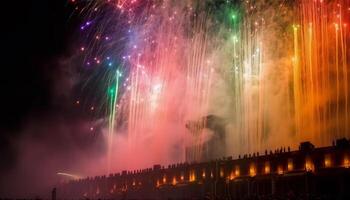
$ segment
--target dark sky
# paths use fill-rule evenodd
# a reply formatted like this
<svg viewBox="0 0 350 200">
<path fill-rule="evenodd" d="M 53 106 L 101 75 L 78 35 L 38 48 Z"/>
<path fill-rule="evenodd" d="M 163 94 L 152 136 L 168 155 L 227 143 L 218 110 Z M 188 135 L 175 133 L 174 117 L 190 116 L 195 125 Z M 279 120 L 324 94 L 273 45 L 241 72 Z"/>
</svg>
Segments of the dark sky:
<svg viewBox="0 0 350 200">
<path fill-rule="evenodd" d="M 16 148 L 11 141 L 15 140 L 21 136 L 21 126 L 28 117 L 42 113 L 47 113 L 55 109 L 51 103 L 53 98 L 51 90 L 55 75 L 58 66 L 56 62 L 58 58 L 63 57 L 69 52 L 69 41 L 73 40 L 72 34 L 77 20 L 71 17 L 72 7 L 64 0 L 27 0 L 25 1 L 6 1 L 2 3 L 1 22 L 1 72 L 0 89 L 1 93 L 0 136 L 0 166 L 2 170 L 10 168 L 16 159 Z"/>
<path fill-rule="evenodd" d="M 58 176 L 57 172 L 66 171 L 83 174 L 96 173 L 94 159 L 99 157 L 105 150 L 98 127 L 91 131 L 90 127 L 97 124 L 92 113 L 88 113 L 83 106 L 76 106 L 75 84 L 70 81 L 77 76 L 74 70 L 79 67 L 79 62 L 73 62 L 79 45 L 79 25 L 82 17 L 74 12 L 74 6 L 65 0 L 28 0 L 24 1 L 10 1 L 2 2 L 1 21 L 1 57 L 0 90 L 1 94 L 0 135 L 0 199 L 5 197 L 20 198 L 34 198 L 43 194 L 48 195 L 53 186 L 63 178 Z"/>
</svg>

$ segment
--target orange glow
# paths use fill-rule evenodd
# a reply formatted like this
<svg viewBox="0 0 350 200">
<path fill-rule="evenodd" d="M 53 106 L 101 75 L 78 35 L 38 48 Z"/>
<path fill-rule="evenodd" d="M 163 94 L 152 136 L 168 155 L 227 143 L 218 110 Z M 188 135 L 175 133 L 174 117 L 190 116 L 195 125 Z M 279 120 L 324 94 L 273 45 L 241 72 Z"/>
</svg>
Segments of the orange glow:
<svg viewBox="0 0 350 200">
<path fill-rule="evenodd" d="M 240 170 L 239 166 L 236 166 L 235 173 L 236 178 L 237 177 L 240 176 Z"/>
<path fill-rule="evenodd" d="M 270 172 L 270 163 L 268 162 L 265 163 L 265 169 L 264 167 L 265 174 L 269 174 Z"/>
<path fill-rule="evenodd" d="M 190 171 L 189 180 L 191 182 L 192 182 L 196 181 L 196 177 L 194 169 L 193 171 Z"/>
<path fill-rule="evenodd" d="M 233 180 L 235 177 L 235 172 L 233 170 L 230 174 L 231 175 L 227 178 L 230 180 Z"/>
<path fill-rule="evenodd" d="M 172 185 L 176 185 L 177 183 L 176 177 L 174 176 L 172 181 Z"/>
<path fill-rule="evenodd" d="M 329 154 L 325 155 L 325 157 L 324 164 L 326 168 L 333 166 L 332 165 L 331 157 L 330 154 Z"/>
<path fill-rule="evenodd" d="M 212 179 L 214 176 L 212 170 L 211 173 L 211 175 L 210 175 Z"/>
<path fill-rule="evenodd" d="M 293 160 L 294 159 L 288 159 L 288 162 L 287 167 L 288 171 L 292 171 L 294 169 Z"/>
<path fill-rule="evenodd" d="M 306 159 L 305 166 L 306 171 L 314 171 L 314 165 L 311 159 Z"/>
<path fill-rule="evenodd" d="M 165 184 L 167 180 L 165 174 L 163 177 L 163 183 Z"/>
<path fill-rule="evenodd" d="M 184 181 L 184 176 L 182 172 L 181 174 L 181 178 L 180 176 L 181 181 Z"/>
<path fill-rule="evenodd" d="M 284 173 L 283 167 L 282 166 L 278 166 L 277 173 L 281 175 L 282 174 Z"/>
<path fill-rule="evenodd" d="M 346 155 L 344 158 L 344 166 L 345 168 L 349 168 L 350 166 L 350 161 L 348 156 Z"/>
<path fill-rule="evenodd" d="M 300 2 L 299 19 L 300 27 L 294 27 L 294 54 L 295 62 L 293 62 L 294 87 L 295 117 L 296 132 L 300 138 L 317 141 L 321 141 L 330 136 L 333 131 L 331 127 L 336 126 L 336 134 L 340 135 L 340 129 L 349 130 L 349 97 L 348 93 L 349 83 L 348 78 L 349 66 L 348 62 L 349 58 L 347 50 L 349 35 L 349 30 L 345 29 L 344 25 L 344 19 L 349 19 L 348 15 L 345 11 L 344 7 L 334 8 L 333 1 L 323 1 L 322 5 L 318 3 L 322 1 L 302 0 Z M 327 108 L 330 101 L 336 106 L 336 112 Z M 310 136 L 302 136 L 305 132 L 310 133 Z M 336 79 L 331 75 L 336 71 Z M 348 2 L 348 0 L 342 0 L 341 2 Z M 324 124 L 333 123 L 332 126 Z M 323 13 L 316 17 L 317 13 Z M 313 170 L 311 164 L 309 170 Z"/>
<path fill-rule="evenodd" d="M 251 164 L 250 167 L 249 172 L 250 176 L 256 176 L 256 168 L 254 164 Z"/>
<path fill-rule="evenodd" d="M 160 181 L 158 180 L 157 179 L 156 187 L 159 187 L 160 185 Z"/>
<path fill-rule="evenodd" d="M 220 177 L 223 178 L 224 176 L 224 169 L 222 167 L 220 170 Z"/>
<path fill-rule="evenodd" d="M 206 176 L 205 170 L 203 170 L 202 175 L 203 178 L 207 177 Z"/>
</svg>

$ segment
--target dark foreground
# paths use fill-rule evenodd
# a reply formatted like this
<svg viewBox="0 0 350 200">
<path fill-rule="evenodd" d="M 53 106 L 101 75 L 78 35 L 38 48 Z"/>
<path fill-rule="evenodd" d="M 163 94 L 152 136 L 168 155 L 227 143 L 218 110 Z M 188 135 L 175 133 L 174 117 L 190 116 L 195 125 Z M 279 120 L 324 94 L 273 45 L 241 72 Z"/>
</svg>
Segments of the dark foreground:
<svg viewBox="0 0 350 200">
<path fill-rule="evenodd" d="M 108 176 L 89 178 L 74 181 L 61 185 L 57 189 L 57 199 L 180 199 L 258 199 L 350 199 L 350 140 L 343 139 L 328 147 L 316 148 L 309 142 L 302 143 L 297 151 L 291 151 L 287 148 L 283 148 L 273 151 L 266 151 L 264 155 L 255 154 L 239 156 L 239 159 L 226 158 L 208 162 L 198 163 L 186 163 L 171 165 L 166 168 L 157 165 L 152 168 L 129 172 L 125 171 L 119 174 L 112 174 Z"/>
</svg>

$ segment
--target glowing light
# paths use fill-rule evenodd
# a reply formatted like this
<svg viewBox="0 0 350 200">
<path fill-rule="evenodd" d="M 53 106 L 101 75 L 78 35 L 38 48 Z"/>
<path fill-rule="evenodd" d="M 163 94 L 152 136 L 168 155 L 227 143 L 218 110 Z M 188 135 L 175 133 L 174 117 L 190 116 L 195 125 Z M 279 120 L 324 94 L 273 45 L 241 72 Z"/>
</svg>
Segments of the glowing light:
<svg viewBox="0 0 350 200">
<path fill-rule="evenodd" d="M 227 178 L 230 180 L 231 180 L 235 179 L 236 175 L 235 177 L 235 170 L 232 170 L 229 177 Z"/>
<path fill-rule="evenodd" d="M 283 167 L 282 166 L 278 166 L 277 173 L 281 175 L 282 174 L 284 173 Z"/>
<path fill-rule="evenodd" d="M 269 174 L 270 172 L 270 163 L 268 162 L 265 163 L 265 169 L 264 167 L 265 174 Z"/>
<path fill-rule="evenodd" d="M 299 30 L 298 29 L 298 25 L 293 25 L 294 32 L 295 31 Z"/>
<path fill-rule="evenodd" d="M 346 156 L 348 155 L 344 156 L 343 166 L 346 168 L 350 168 L 350 160 L 348 156 Z"/>
<path fill-rule="evenodd" d="M 332 165 L 331 155 L 330 154 L 326 154 L 324 160 L 324 166 L 327 168 L 331 167 Z"/>
<path fill-rule="evenodd" d="M 81 176 L 76 175 L 63 172 L 58 172 L 57 175 L 59 175 L 71 178 L 75 180 L 82 178 Z"/>
<path fill-rule="evenodd" d="M 249 175 L 253 177 L 256 176 L 256 168 L 255 164 L 251 164 L 249 168 Z"/>
<path fill-rule="evenodd" d="M 224 173 L 224 169 L 222 167 L 220 170 L 220 177 L 223 178 L 225 174 Z"/>
<path fill-rule="evenodd" d="M 194 170 L 190 171 L 189 177 L 189 181 L 192 182 L 196 181 L 196 175 Z"/>
<path fill-rule="evenodd" d="M 231 37 L 233 38 L 232 39 L 234 43 L 237 43 L 239 41 L 237 36 L 235 35 Z"/>
<path fill-rule="evenodd" d="M 288 159 L 287 168 L 288 171 L 292 171 L 294 167 L 293 164 L 293 159 L 289 158 L 291 159 Z"/>
<path fill-rule="evenodd" d="M 240 176 L 240 170 L 239 166 L 236 166 L 235 169 L 235 175 L 236 177 Z"/>
<path fill-rule="evenodd" d="M 99 195 L 100 194 L 100 190 L 99 186 L 96 190 L 96 194 Z"/>
<path fill-rule="evenodd" d="M 176 185 L 177 183 L 176 177 L 174 176 L 172 180 L 172 185 Z"/>
<path fill-rule="evenodd" d="M 109 111 L 108 132 L 108 151 L 107 155 L 108 159 L 107 168 L 107 172 L 109 173 L 111 166 L 112 147 L 113 145 L 113 136 L 115 128 L 115 119 L 117 110 L 116 107 L 117 109 L 118 94 L 121 74 L 118 69 L 115 73 L 114 78 L 114 82 L 112 86 L 109 90 L 108 92 L 109 108 L 108 113 Z"/>
<path fill-rule="evenodd" d="M 314 165 L 311 159 L 309 158 L 307 158 L 305 162 L 305 170 L 310 172 L 314 171 Z"/>
</svg>

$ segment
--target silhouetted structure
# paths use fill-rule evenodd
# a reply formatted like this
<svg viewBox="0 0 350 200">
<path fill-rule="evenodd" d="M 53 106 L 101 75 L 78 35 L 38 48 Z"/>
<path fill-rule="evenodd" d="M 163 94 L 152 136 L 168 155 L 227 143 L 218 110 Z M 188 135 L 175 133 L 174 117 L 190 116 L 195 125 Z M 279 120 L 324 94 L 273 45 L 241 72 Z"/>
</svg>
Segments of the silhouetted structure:
<svg viewBox="0 0 350 200">
<path fill-rule="evenodd" d="M 51 200 L 56 200 L 56 194 L 57 196 L 56 192 L 56 188 L 53 188 L 53 189 L 51 193 Z"/>
<path fill-rule="evenodd" d="M 197 144 L 186 148 L 186 162 L 191 162 L 195 161 L 200 162 L 207 161 L 219 158 L 225 155 L 226 141 L 226 133 L 225 128 L 226 124 L 223 118 L 213 115 L 209 115 L 204 117 L 197 121 L 191 121 L 186 124 L 186 128 L 195 136 L 193 137 L 199 137 L 200 132 L 204 129 L 208 129 L 213 132 L 213 136 L 207 141 L 203 143 Z"/>
<path fill-rule="evenodd" d="M 301 143 L 298 151 L 290 151 L 290 147 L 278 149 L 273 153 L 266 150 L 264 155 L 255 154 L 234 159 L 230 157 L 201 163 L 184 163 L 171 165 L 166 168 L 156 165 L 152 168 L 134 171 L 126 171 L 116 174 L 112 174 L 108 177 L 104 176 L 73 181 L 59 186 L 58 193 L 60 198 L 121 199 L 350 199 L 350 141 L 342 138 L 333 145 L 328 147 L 316 148 L 309 142 Z"/>
</svg>

